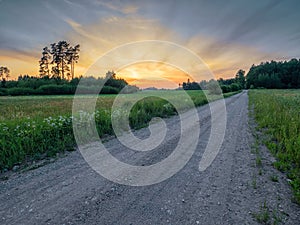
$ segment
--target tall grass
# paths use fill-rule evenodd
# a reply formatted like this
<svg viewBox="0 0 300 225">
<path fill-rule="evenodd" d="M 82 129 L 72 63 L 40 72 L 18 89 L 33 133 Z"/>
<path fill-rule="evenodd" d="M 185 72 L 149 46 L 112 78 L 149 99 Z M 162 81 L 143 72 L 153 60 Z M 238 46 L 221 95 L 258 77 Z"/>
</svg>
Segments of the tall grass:
<svg viewBox="0 0 300 225">
<path fill-rule="evenodd" d="M 287 172 L 288 178 L 291 179 L 291 185 L 294 191 L 296 201 L 300 203 L 300 90 L 249 90 L 250 106 L 254 105 L 255 118 L 258 124 L 258 127 L 270 138 L 266 141 L 266 145 L 278 160 L 273 165 L 278 169 Z"/>
<path fill-rule="evenodd" d="M 24 96 L 22 97 L 0 97 L 0 171 L 10 169 L 17 164 L 22 164 L 25 162 L 52 156 L 59 152 L 73 149 L 76 145 L 72 125 L 72 112 L 73 96 Z M 177 112 L 173 106 L 165 100 L 157 97 L 148 97 L 138 102 L 131 110 L 129 117 L 130 127 L 135 129 L 147 126 L 148 122 L 154 117 L 168 117 L 176 114 Z M 100 95 L 97 101 L 95 112 L 92 116 L 82 112 L 77 118 L 82 126 L 89 122 L 88 120 L 95 119 L 97 131 L 100 137 L 114 134 L 111 121 L 111 108 L 116 95 Z M 210 95 L 208 100 L 202 91 L 187 91 L 196 106 L 199 106 L 222 97 Z M 176 98 L 177 91 L 163 91 L 160 95 Z M 134 95 L 146 95 L 143 92 L 124 96 L 128 98 Z M 236 93 L 226 93 L 225 97 L 235 94 Z M 86 96 L 82 96 L 83 100 L 90 97 Z"/>
</svg>

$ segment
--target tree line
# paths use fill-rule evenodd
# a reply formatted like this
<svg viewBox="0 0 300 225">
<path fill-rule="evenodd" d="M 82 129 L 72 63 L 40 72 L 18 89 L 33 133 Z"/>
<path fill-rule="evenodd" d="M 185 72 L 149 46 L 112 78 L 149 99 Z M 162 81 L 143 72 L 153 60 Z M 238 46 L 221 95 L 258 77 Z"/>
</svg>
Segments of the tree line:
<svg viewBox="0 0 300 225">
<path fill-rule="evenodd" d="M 78 63 L 79 58 L 80 46 L 79 44 L 73 46 L 66 41 L 58 41 L 60 42 L 50 44 L 50 46 L 45 46 L 42 51 L 42 56 L 38 63 L 39 63 L 39 76 L 20 75 L 16 81 L 12 80 L 8 80 L 10 71 L 7 67 L 1 66 L 0 69 L 0 77 L 1 81 L 0 88 L 0 95 L 10 95 L 14 96 L 19 95 L 34 95 L 75 94 L 76 90 L 83 94 L 96 94 L 100 85 L 104 85 L 100 93 L 103 94 L 118 94 L 121 90 L 125 93 L 130 93 L 138 91 L 137 86 L 131 86 L 123 79 L 116 77 L 116 73 L 112 71 L 108 71 L 105 78 L 84 77 L 75 78 L 74 74 L 75 68 L 75 64 Z M 81 85 L 78 88 L 79 80 Z"/>
<path fill-rule="evenodd" d="M 59 41 L 43 48 L 42 52 L 42 56 L 39 61 L 39 75 L 35 77 L 26 75 L 19 76 L 17 81 L 13 81 L 9 80 L 10 74 L 9 68 L 5 66 L 0 66 L 0 95 L 52 94 L 74 94 L 80 79 L 86 82 L 85 86 L 90 86 L 93 88 L 85 88 L 88 90 L 82 92 L 90 93 L 96 85 L 102 82 L 104 78 L 75 78 L 75 65 L 79 60 L 80 44 L 73 46 L 66 41 Z M 300 60 L 292 59 L 289 61 L 277 61 L 263 62 L 258 65 L 252 65 L 246 76 L 244 70 L 239 70 L 236 74 L 234 78 L 226 79 L 221 78 L 217 80 L 202 81 L 198 82 L 188 80 L 179 85 L 179 89 L 190 90 L 209 90 L 213 94 L 218 94 L 236 91 L 246 88 L 271 88 L 275 89 L 280 88 L 300 88 Z M 117 78 L 113 71 L 109 71 L 106 75 L 110 77 L 105 84 L 102 93 L 117 93 L 129 84 L 123 79 Z M 137 87 L 128 86 L 128 93 L 129 92 L 137 91 Z"/>
<path fill-rule="evenodd" d="M 240 70 L 236 73 L 235 78 L 225 79 L 221 78 L 217 80 L 212 79 L 208 81 L 207 80 L 203 80 L 198 83 L 194 81 L 190 83 L 190 79 L 186 80 L 188 81 L 181 84 L 179 84 L 179 89 L 190 90 L 209 90 L 209 93 L 214 94 L 218 94 L 232 92 L 238 91 L 245 88 L 246 86 L 245 70 Z"/>
<path fill-rule="evenodd" d="M 112 71 L 108 71 L 105 78 L 85 77 L 74 78 L 70 80 L 64 79 L 60 77 L 53 77 L 45 76 L 41 77 L 29 76 L 30 75 L 19 76 L 17 81 L 11 80 L 2 82 L 0 89 L 0 95 L 4 96 L 7 95 L 15 96 L 24 95 L 68 95 L 73 94 L 77 91 L 81 94 L 93 94 L 98 93 L 99 86 L 105 84 L 101 90 L 100 94 L 118 94 L 122 89 L 124 93 L 130 93 L 137 92 L 139 89 L 135 86 L 128 85 L 128 83 L 124 79 L 116 77 L 116 74 Z M 80 85 L 78 87 L 79 81 Z"/>
<path fill-rule="evenodd" d="M 292 59 L 288 61 L 277 61 L 263 62 L 259 65 L 252 65 L 246 77 L 247 82 L 246 83 L 246 88 L 259 88 L 278 89 L 285 88 L 283 89 L 295 88 L 293 89 L 300 88 L 300 59 Z"/>
</svg>

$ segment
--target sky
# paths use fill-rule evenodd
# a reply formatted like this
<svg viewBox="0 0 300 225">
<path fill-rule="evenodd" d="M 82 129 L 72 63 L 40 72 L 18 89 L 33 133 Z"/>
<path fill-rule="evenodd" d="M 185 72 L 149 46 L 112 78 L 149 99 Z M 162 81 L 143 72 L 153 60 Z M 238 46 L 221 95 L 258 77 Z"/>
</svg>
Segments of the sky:
<svg viewBox="0 0 300 225">
<path fill-rule="evenodd" d="M 258 1 L 240 0 L 217 1 L 211 0 L 159 0 L 142 0 L 138 1 L 120 0 L 113 1 L 97 0 L 0 0 L 0 66 L 8 66 L 11 72 L 11 77 L 15 78 L 21 74 L 38 75 L 38 62 L 41 56 L 42 48 L 60 40 L 66 40 L 73 45 L 81 44 L 80 58 L 75 68 L 76 75 L 87 75 L 101 76 L 105 74 L 89 74 L 89 68 L 98 63 L 102 56 L 126 44 L 151 40 L 162 41 L 174 44 L 197 56 L 215 78 L 233 78 L 239 69 L 249 70 L 251 65 L 270 60 L 288 60 L 292 58 L 300 58 L 300 2 L 296 0 L 262 0 Z M 138 45 L 129 50 L 128 57 L 133 56 L 137 59 L 135 63 L 117 68 L 119 58 L 112 58 L 107 63 L 107 68 L 116 71 L 118 76 L 125 78 L 128 82 L 144 88 L 154 86 L 159 87 L 174 88 L 189 78 L 199 81 L 202 71 L 198 70 L 189 70 L 173 64 L 168 63 L 170 58 L 174 56 L 174 51 L 163 48 L 148 48 Z M 147 51 L 152 54 L 163 55 L 159 62 L 147 61 Z M 176 55 L 180 59 L 190 58 L 186 55 Z M 127 58 L 124 52 L 120 57 Z"/>
</svg>

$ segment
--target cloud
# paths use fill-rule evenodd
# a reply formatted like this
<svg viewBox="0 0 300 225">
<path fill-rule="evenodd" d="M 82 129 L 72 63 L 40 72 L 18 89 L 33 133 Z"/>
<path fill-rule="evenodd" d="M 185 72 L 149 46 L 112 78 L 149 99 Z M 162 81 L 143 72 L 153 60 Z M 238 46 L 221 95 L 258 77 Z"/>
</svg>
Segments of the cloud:
<svg viewBox="0 0 300 225">
<path fill-rule="evenodd" d="M 137 12 L 138 11 L 138 7 L 134 5 L 130 4 L 128 5 L 119 3 L 121 2 L 113 1 L 106 1 L 99 0 L 95 1 L 95 4 L 103 6 L 107 8 L 108 9 L 125 14 L 133 14 Z"/>
<path fill-rule="evenodd" d="M 240 44 L 225 42 L 208 36 L 200 35 L 196 35 L 190 38 L 185 38 L 172 30 L 162 25 L 159 21 L 138 16 L 127 16 L 123 17 L 113 16 L 103 18 L 97 22 L 84 26 L 71 20 L 65 20 L 74 29 L 67 36 L 73 42 L 81 43 L 82 48 L 81 53 L 80 65 L 87 68 L 91 65 L 102 55 L 106 52 L 118 46 L 131 42 L 147 40 L 162 40 L 176 43 L 186 47 L 197 54 L 210 68 L 215 74 L 218 79 L 220 76 L 227 77 L 233 77 L 238 69 L 248 69 L 254 63 L 258 63 L 263 60 L 271 59 L 278 56 L 258 50 L 253 47 Z M 166 52 L 161 48 L 160 55 L 165 58 L 165 62 L 170 57 L 176 52 Z M 134 54 L 139 54 L 138 50 L 127 51 L 128 57 Z M 142 69 L 137 65 L 136 72 L 144 73 L 147 66 Z M 165 70 L 165 76 L 170 78 L 170 71 Z M 115 70 L 113 61 L 110 68 Z M 148 76 L 153 68 L 148 67 L 149 72 Z M 140 56 L 141 60 L 145 56 Z M 195 65 L 195 70 L 197 65 Z"/>
<path fill-rule="evenodd" d="M 291 56 L 299 57 L 299 27 L 297 22 L 300 14 L 295 13 L 297 1 L 287 3 L 280 1 L 270 1 L 261 3 L 243 2 L 232 0 L 226 4 L 207 1 L 190 1 L 188 5 L 183 1 L 117 1 L 93 0 L 84 2 L 80 0 L 67 0 L 61 1 L 53 0 L 33 3 L 33 1 L 16 4 L 12 1 L 5 1 L 2 8 L 0 24 L 3 31 L 0 40 L 1 58 L 11 65 L 20 67 L 22 59 L 26 64 L 22 73 L 29 73 L 37 74 L 38 70 L 29 69 L 27 62 L 32 62 L 32 68 L 36 68 L 43 47 L 59 40 L 67 40 L 73 44 L 81 44 L 80 59 L 76 67 L 76 75 L 84 74 L 87 70 L 99 57 L 115 47 L 128 43 L 146 40 L 160 40 L 173 42 L 183 46 L 194 52 L 207 64 L 217 77 L 233 77 L 238 69 L 247 69 L 254 63 L 274 59 L 285 59 Z M 172 78 L 171 71 L 166 68 L 155 65 L 162 77 Z M 156 49 L 165 61 L 177 52 Z M 143 73 L 147 70 L 149 75 L 154 66 L 136 66 L 135 72 Z M 146 55 L 140 55 L 139 49 L 127 51 L 128 56 L 135 55 L 145 59 Z M 21 67 L 11 71 L 22 71 Z M 112 61 L 110 69 L 115 69 Z M 186 77 L 175 74 L 182 79 Z M 17 15 L 33 15 L 24 17 Z M 155 50 L 149 49 L 150 53 Z M 182 56 L 182 61 L 186 60 Z M 119 58 L 115 60 L 123 60 Z"/>
</svg>

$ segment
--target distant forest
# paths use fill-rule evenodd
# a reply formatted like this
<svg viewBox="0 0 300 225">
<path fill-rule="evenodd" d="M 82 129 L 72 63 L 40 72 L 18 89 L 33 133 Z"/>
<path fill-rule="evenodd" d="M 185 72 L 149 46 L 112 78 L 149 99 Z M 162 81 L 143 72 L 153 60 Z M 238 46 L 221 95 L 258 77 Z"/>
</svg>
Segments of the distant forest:
<svg viewBox="0 0 300 225">
<path fill-rule="evenodd" d="M 294 59 L 289 60 L 291 61 L 279 61 L 263 62 L 259 65 L 252 65 L 252 66 L 246 76 L 245 71 L 239 70 L 234 78 L 226 79 L 221 78 L 217 80 L 221 88 L 223 93 L 240 90 L 241 89 L 257 88 L 276 89 L 296 89 L 300 88 L 300 60 Z M 209 89 L 213 86 L 215 86 L 214 80 L 197 82 L 192 82 L 188 81 L 183 83 L 179 85 L 185 90 Z"/>
<path fill-rule="evenodd" d="M 254 65 L 251 67 L 246 77 L 246 88 L 257 88 L 280 89 L 291 89 L 289 88 L 295 89 L 300 88 L 300 60 L 294 59 L 289 60 L 291 61 L 283 61 L 285 62 L 280 61 L 278 62 L 274 61 L 262 63 L 256 66 Z"/>
<path fill-rule="evenodd" d="M 78 60 L 76 45 L 71 52 L 77 53 L 73 57 L 71 53 L 66 54 L 69 58 L 71 68 L 70 73 L 67 67 L 68 63 L 60 63 L 65 61 L 62 59 L 57 60 L 56 64 L 46 62 L 50 57 L 45 55 L 49 50 L 44 48 L 43 56 L 40 61 L 40 76 L 38 77 L 25 75 L 19 76 L 17 81 L 9 80 L 10 69 L 1 65 L 0 70 L 0 96 L 7 95 L 15 96 L 20 95 L 51 95 L 74 94 L 80 81 L 82 85 L 77 91 L 83 94 L 93 94 L 97 92 L 99 85 L 103 84 L 105 78 L 84 77 L 74 78 L 74 60 Z M 190 82 L 190 80 L 179 85 L 179 89 L 190 90 L 209 90 L 213 94 L 218 94 L 242 90 L 243 89 L 261 88 L 274 89 L 296 89 L 300 88 L 300 60 L 292 59 L 289 61 L 277 61 L 263 62 L 258 65 L 253 65 L 246 75 L 244 70 L 239 70 L 234 78 L 213 80 L 196 82 Z M 113 71 L 108 71 L 106 75 L 107 81 L 99 94 L 118 94 L 123 88 L 126 93 L 138 92 L 139 88 L 135 86 L 130 86 L 123 78 L 117 78 Z M 52 69 L 51 74 L 48 64 L 55 65 Z"/>
</svg>

